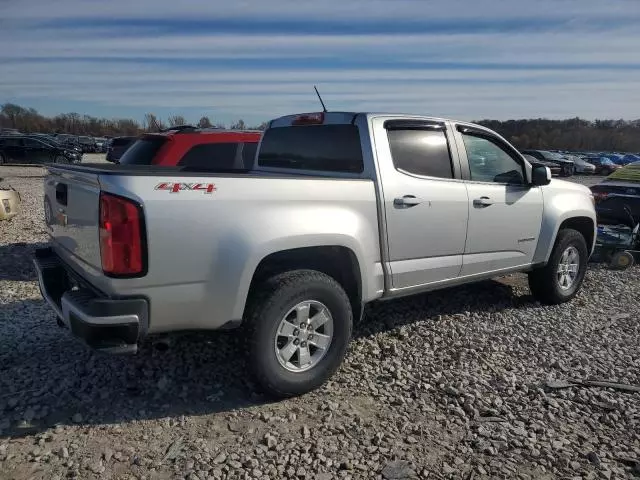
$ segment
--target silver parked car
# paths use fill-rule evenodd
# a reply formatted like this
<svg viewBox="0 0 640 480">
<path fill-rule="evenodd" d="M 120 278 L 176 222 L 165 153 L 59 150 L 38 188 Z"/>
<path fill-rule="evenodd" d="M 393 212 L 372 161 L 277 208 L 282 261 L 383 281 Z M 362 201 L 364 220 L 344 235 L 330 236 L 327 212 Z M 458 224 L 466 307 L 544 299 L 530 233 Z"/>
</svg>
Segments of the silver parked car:
<svg viewBox="0 0 640 480">
<path fill-rule="evenodd" d="M 589 174 L 596 174 L 596 167 L 594 164 L 590 163 L 583 158 L 579 156 L 575 155 L 564 155 L 564 157 L 574 162 L 574 173 Z"/>
</svg>

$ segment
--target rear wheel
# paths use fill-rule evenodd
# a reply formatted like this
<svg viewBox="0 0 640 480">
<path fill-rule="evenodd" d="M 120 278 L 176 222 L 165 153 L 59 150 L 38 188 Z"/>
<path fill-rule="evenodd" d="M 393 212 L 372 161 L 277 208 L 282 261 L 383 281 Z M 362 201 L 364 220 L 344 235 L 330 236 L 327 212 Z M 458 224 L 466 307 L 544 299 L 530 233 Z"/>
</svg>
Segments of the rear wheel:
<svg viewBox="0 0 640 480">
<path fill-rule="evenodd" d="M 569 301 L 577 294 L 582 284 L 586 270 L 588 257 L 588 252 L 585 239 L 578 231 L 571 229 L 562 229 L 558 233 L 549 261 L 546 265 L 529 273 L 529 286 L 534 297 L 542 303 L 549 304 L 557 304 Z"/>
<path fill-rule="evenodd" d="M 5 158 L 4 154 L 0 153 L 0 165 L 2 165 L 6 163 L 6 156 Z"/>
<path fill-rule="evenodd" d="M 320 272 L 308 270 L 296 270 L 272 277 L 257 288 L 256 293 L 250 301 L 246 327 L 248 346 L 248 362 L 256 382 L 264 392 L 273 397 L 284 398 L 303 394 L 319 387 L 327 381 L 340 365 L 345 355 L 351 335 L 353 319 L 350 301 L 342 287 L 332 278 Z"/>
</svg>

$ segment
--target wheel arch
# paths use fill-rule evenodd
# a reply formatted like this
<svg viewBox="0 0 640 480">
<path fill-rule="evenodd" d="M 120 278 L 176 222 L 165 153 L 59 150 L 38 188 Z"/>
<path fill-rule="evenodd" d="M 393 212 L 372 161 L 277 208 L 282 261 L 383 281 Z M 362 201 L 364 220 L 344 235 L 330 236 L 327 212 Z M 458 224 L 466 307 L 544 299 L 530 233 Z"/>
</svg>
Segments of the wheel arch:
<svg viewBox="0 0 640 480">
<path fill-rule="evenodd" d="M 252 276 L 247 296 L 248 300 L 262 282 L 268 278 L 278 274 L 293 270 L 304 269 L 319 271 L 331 277 L 339 283 L 345 291 L 350 300 L 355 321 L 362 315 L 362 276 L 360 264 L 356 253 L 348 247 L 339 245 L 330 245 L 328 246 L 316 246 L 293 248 L 270 253 L 261 260 L 255 269 Z M 245 315 L 249 301 L 245 305 Z"/>
<path fill-rule="evenodd" d="M 592 253 L 595 236 L 595 223 L 592 218 L 581 216 L 572 217 L 565 220 L 559 225 L 558 231 L 569 228 L 578 231 L 584 238 L 590 253 Z M 556 236 L 557 238 L 557 231 Z"/>
</svg>

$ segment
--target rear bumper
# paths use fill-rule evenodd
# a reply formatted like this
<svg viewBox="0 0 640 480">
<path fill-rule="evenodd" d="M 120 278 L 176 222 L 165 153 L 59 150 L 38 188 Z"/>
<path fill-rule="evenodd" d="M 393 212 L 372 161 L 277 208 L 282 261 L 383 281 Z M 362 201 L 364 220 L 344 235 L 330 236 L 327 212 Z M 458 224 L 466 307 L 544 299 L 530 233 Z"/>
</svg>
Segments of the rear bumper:
<svg viewBox="0 0 640 480">
<path fill-rule="evenodd" d="M 67 267 L 51 248 L 36 249 L 34 261 L 42 296 L 55 312 L 63 325 L 71 331 L 73 335 L 94 349 L 113 354 L 136 353 L 138 343 L 147 331 L 148 323 L 148 301 L 143 298 L 125 298 L 111 299 L 96 291 Z"/>
</svg>

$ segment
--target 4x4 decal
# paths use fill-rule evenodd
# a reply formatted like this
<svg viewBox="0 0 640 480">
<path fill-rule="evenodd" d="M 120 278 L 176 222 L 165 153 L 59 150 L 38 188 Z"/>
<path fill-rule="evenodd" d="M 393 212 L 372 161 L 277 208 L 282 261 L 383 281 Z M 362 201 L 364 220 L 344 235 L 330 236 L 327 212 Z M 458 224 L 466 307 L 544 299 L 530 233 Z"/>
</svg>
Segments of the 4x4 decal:
<svg viewBox="0 0 640 480">
<path fill-rule="evenodd" d="M 211 194 L 216 190 L 216 186 L 212 183 L 208 184 L 198 183 L 183 183 L 167 182 L 163 182 L 155 185 L 155 190 L 159 190 L 168 191 L 171 193 L 178 193 L 181 191 L 201 191 L 206 194 Z"/>
</svg>

